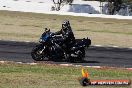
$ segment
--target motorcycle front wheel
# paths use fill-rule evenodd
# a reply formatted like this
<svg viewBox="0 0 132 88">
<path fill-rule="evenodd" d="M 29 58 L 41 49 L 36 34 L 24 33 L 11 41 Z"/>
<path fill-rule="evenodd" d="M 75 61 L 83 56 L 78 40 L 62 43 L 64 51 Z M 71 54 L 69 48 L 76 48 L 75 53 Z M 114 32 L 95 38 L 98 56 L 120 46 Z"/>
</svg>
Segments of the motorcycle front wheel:
<svg viewBox="0 0 132 88">
<path fill-rule="evenodd" d="M 43 52 L 43 47 L 42 49 L 41 45 L 37 45 L 36 47 L 32 49 L 31 54 L 32 58 L 36 61 L 43 61 L 44 56 L 42 52 Z"/>
</svg>

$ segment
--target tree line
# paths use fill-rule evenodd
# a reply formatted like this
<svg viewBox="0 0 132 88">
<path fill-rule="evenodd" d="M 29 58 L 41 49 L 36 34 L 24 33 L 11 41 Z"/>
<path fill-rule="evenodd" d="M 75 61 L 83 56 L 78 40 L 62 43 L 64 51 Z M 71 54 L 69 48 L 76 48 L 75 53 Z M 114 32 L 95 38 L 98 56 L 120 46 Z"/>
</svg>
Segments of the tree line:
<svg viewBox="0 0 132 88">
<path fill-rule="evenodd" d="M 116 12 L 120 12 L 118 11 L 122 8 L 125 8 L 129 6 L 130 11 L 132 11 L 132 0 L 82 0 L 85 1 L 97 1 L 104 2 L 108 2 L 108 8 L 107 6 L 108 10 L 108 12 L 111 16 L 112 15 Z M 55 6 L 53 6 L 55 7 L 51 9 L 54 10 L 59 11 L 61 8 L 62 7 L 67 4 L 73 4 L 71 3 L 75 0 L 52 0 Z"/>
</svg>

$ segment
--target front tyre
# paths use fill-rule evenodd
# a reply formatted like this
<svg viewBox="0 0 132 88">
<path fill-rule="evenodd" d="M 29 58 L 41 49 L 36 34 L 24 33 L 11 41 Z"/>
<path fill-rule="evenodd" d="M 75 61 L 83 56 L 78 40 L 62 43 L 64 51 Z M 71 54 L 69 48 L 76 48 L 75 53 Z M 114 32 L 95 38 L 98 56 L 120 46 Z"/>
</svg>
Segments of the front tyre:
<svg viewBox="0 0 132 88">
<path fill-rule="evenodd" d="M 43 47 L 41 45 L 37 45 L 36 47 L 32 49 L 31 54 L 32 58 L 36 61 L 42 61 L 43 60 L 43 56 L 42 51 L 43 53 Z"/>
</svg>

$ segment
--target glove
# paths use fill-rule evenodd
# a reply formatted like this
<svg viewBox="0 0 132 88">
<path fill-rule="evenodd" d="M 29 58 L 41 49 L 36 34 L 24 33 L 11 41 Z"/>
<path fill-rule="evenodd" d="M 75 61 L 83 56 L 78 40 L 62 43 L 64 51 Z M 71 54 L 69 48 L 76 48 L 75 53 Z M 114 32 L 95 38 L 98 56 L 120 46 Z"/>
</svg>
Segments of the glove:
<svg viewBox="0 0 132 88">
<path fill-rule="evenodd" d="M 55 33 L 51 33 L 50 36 L 51 37 L 55 35 Z"/>
</svg>

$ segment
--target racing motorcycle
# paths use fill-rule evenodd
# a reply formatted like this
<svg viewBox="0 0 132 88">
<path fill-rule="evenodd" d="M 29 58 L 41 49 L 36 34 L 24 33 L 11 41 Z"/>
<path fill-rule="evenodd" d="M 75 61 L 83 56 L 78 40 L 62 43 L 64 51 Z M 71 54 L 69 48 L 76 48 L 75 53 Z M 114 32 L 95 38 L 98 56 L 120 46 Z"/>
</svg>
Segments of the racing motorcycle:
<svg viewBox="0 0 132 88">
<path fill-rule="evenodd" d="M 31 52 L 31 54 L 32 58 L 36 61 L 50 60 L 54 61 L 61 60 L 65 60 L 70 62 L 83 61 L 83 59 L 85 56 L 85 48 L 90 46 L 91 44 L 91 40 L 88 38 L 85 39 L 85 38 L 80 41 L 79 41 L 72 46 L 67 53 L 66 50 L 62 48 L 62 46 L 61 42 L 59 42 L 55 41 L 61 37 L 59 36 L 53 35 L 53 33 L 49 31 L 48 32 L 44 32 L 41 36 L 39 40 L 39 44 L 34 47 Z"/>
</svg>

